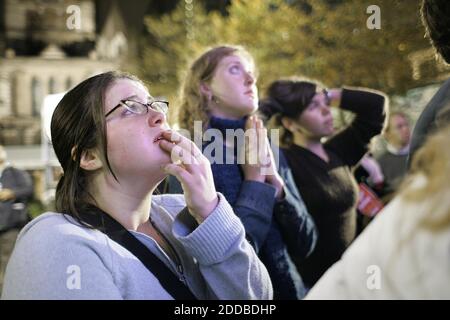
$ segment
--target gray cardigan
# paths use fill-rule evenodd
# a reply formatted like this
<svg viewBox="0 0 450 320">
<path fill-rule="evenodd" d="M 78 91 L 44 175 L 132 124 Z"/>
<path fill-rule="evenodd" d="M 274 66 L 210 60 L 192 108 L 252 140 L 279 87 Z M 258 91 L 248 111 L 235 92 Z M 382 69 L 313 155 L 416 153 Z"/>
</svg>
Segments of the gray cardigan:
<svg viewBox="0 0 450 320">
<path fill-rule="evenodd" d="M 46 213 L 33 220 L 21 232 L 7 267 L 2 295 L 2 299 L 172 299 L 159 282 L 133 254 L 98 230 L 93 230 L 80 226 L 70 217 L 57 213 Z M 180 195 L 170 195 L 152 196 L 151 219 L 173 247 L 182 263 L 178 267 L 161 249 L 153 239 L 144 234 L 136 232 L 131 232 L 155 254 L 175 273 L 187 283 L 193 293 L 200 299 L 271 299 L 273 294 L 272 287 L 267 271 L 258 258 L 250 244 L 246 241 L 244 228 L 223 196 L 219 194 L 219 205 L 202 224 L 198 225 L 186 210 L 182 210 L 185 206 L 184 197 Z"/>
</svg>

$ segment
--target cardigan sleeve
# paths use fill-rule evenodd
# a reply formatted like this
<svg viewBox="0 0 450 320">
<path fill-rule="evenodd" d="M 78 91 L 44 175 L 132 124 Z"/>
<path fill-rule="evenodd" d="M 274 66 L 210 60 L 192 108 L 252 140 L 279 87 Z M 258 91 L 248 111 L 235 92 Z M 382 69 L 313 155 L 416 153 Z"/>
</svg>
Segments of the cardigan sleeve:
<svg viewBox="0 0 450 320">
<path fill-rule="evenodd" d="M 200 270 L 208 287 L 208 294 L 207 299 L 236 299 L 240 300 L 257 299 L 272 299 L 273 293 L 271 281 L 266 268 L 260 260 L 251 246 L 245 238 L 245 231 L 241 222 L 233 212 L 233 210 L 223 195 L 219 194 L 219 203 L 215 209 L 200 225 L 196 225 L 194 220 L 187 210 L 183 210 L 176 218 L 172 228 L 174 235 L 181 243 L 187 252 L 191 254 L 198 262 Z"/>
<path fill-rule="evenodd" d="M 102 242 L 98 246 L 94 237 L 77 226 L 67 222 L 63 224 L 51 219 L 45 219 L 20 234 L 8 265 L 1 299 L 39 300 L 43 299 L 48 300 L 116 300 L 124 299 L 112 273 L 114 265 L 105 250 L 101 251 L 97 250 L 100 246 L 106 248 L 106 242 Z M 106 235 L 101 237 L 106 239 Z"/>
</svg>

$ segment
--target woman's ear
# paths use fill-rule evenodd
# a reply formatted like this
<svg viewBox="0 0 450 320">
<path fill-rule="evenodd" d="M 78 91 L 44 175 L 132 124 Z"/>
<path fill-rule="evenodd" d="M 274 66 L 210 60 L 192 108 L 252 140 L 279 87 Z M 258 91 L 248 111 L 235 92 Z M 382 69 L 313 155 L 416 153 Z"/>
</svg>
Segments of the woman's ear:
<svg viewBox="0 0 450 320">
<path fill-rule="evenodd" d="M 203 82 L 201 82 L 200 85 L 200 91 L 203 95 L 207 97 L 208 100 L 212 100 L 213 93 L 210 87 L 207 83 Z"/>
<path fill-rule="evenodd" d="M 82 152 L 80 160 L 80 167 L 85 170 L 89 171 L 93 171 L 102 168 L 103 164 L 98 154 L 97 150 L 93 149 L 89 149 Z"/>
<path fill-rule="evenodd" d="M 284 117 L 281 118 L 281 122 L 283 126 L 284 127 L 288 130 L 292 132 L 295 131 L 295 121 L 293 119 L 284 116 Z"/>
</svg>

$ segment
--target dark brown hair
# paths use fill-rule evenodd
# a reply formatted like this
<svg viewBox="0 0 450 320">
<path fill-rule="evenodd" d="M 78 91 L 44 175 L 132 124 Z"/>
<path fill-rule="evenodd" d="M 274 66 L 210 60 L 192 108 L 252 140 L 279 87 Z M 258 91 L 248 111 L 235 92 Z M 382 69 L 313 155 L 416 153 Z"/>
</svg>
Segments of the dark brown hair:
<svg viewBox="0 0 450 320">
<path fill-rule="evenodd" d="M 271 83 L 267 89 L 266 98 L 260 101 L 259 111 L 267 121 L 267 125 L 269 129 L 280 129 L 280 138 L 281 146 L 288 147 L 293 143 L 293 135 L 288 129 L 283 127 L 281 120 L 284 117 L 297 119 L 308 106 L 311 102 L 317 92 L 323 90 L 324 86 L 317 81 L 314 81 L 293 77 L 292 78 L 277 80 Z"/>
<path fill-rule="evenodd" d="M 422 21 L 425 27 L 426 33 L 437 53 L 441 55 L 446 62 L 450 64 L 450 2 L 447 0 L 423 0 L 421 6 L 421 13 Z"/>
</svg>

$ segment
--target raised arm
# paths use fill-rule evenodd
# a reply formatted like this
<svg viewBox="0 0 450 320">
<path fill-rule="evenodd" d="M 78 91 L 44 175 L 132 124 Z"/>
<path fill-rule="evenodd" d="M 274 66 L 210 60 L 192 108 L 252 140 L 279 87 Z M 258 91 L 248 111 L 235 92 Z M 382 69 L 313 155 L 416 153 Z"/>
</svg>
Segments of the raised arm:
<svg viewBox="0 0 450 320">
<path fill-rule="evenodd" d="M 355 118 L 348 126 L 325 143 L 325 146 L 340 156 L 349 166 L 353 166 L 357 164 L 368 150 L 371 139 L 382 131 L 386 114 L 387 113 L 386 98 L 383 94 L 362 89 L 347 89 L 343 88 L 337 100 L 340 100 L 339 108 L 349 111 L 355 114 Z"/>
</svg>

